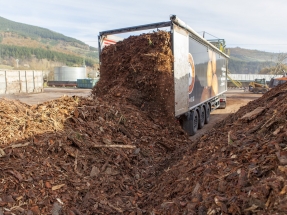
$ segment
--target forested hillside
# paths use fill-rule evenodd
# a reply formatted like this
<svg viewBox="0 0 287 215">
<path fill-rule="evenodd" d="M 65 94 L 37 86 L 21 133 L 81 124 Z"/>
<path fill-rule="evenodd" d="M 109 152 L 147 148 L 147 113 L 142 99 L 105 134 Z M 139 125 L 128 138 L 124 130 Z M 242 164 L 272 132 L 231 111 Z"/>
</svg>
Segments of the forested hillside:
<svg viewBox="0 0 287 215">
<path fill-rule="evenodd" d="M 248 74 L 259 73 L 263 70 L 275 66 L 278 60 L 278 53 L 273 53 L 255 50 L 243 49 L 238 47 L 236 48 L 229 48 L 230 52 L 229 69 L 231 73 L 242 74 Z"/>
<path fill-rule="evenodd" d="M 77 43 L 81 45 L 86 45 L 86 44 L 80 41 L 70 37 L 68 37 L 62 34 L 43 28 L 30 25 L 26 24 L 19 23 L 17 22 L 11 21 L 2 17 L 0 17 L 0 31 L 3 32 L 11 32 L 18 33 L 20 36 L 29 37 L 32 39 L 38 39 L 39 37 L 45 39 L 57 40 L 61 40 L 67 42 L 72 42 Z"/>
<path fill-rule="evenodd" d="M 88 45 L 81 41 L 47 29 L 30 25 L 19 23 L 0 17 L 0 69 L 30 69 L 53 70 L 54 66 L 61 66 L 65 65 L 70 66 L 81 66 L 85 63 L 90 69 L 95 69 L 98 64 L 98 54 L 97 49 Z M 16 58 L 18 62 L 16 65 Z M 43 62 L 47 62 L 44 65 Z"/>
<path fill-rule="evenodd" d="M 42 48 L 19 47 L 18 46 L 10 45 L 4 45 L 0 44 L 0 50 L 2 58 L 4 58 L 8 56 L 12 56 L 18 59 L 25 59 L 27 60 L 32 59 L 33 56 L 38 59 L 46 59 L 50 61 L 54 61 L 56 62 L 58 61 L 64 63 L 68 66 L 78 65 L 82 65 L 83 63 L 83 58 L 78 56 L 63 53 L 49 50 L 46 50 Z M 90 59 L 86 59 L 85 62 L 86 66 L 94 67 L 93 66 L 94 61 Z"/>
</svg>

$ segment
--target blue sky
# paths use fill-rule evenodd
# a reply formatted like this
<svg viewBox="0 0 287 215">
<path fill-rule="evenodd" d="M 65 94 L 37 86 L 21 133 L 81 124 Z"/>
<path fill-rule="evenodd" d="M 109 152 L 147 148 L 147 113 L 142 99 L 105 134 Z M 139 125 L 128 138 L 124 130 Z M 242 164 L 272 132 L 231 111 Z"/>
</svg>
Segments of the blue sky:
<svg viewBox="0 0 287 215">
<path fill-rule="evenodd" d="M 23 1 L 15 0 L 0 0 L 0 16 L 8 19 L 14 21 L 46 28 L 80 40 L 92 46 L 97 47 L 97 40 L 98 32 L 106 30 L 165 21 L 168 21 L 171 14 L 175 14 L 197 32 L 200 34 L 204 31 L 219 38 L 225 39 L 228 47 L 237 47 L 260 50 L 270 52 L 287 52 L 287 0 L 222 0 L 218 1 L 212 0 L 143 0 L 139 1 L 135 0 L 108 0 L 104 1 L 90 0 L 27 0 Z"/>
</svg>

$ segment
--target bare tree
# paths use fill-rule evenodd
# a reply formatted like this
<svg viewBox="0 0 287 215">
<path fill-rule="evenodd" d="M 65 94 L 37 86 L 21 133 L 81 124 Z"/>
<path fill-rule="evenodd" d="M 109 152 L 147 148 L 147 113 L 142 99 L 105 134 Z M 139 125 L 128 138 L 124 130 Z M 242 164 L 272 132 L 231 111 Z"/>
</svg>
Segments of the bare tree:
<svg viewBox="0 0 287 215">
<path fill-rule="evenodd" d="M 287 64 L 286 66 L 287 58 L 287 53 L 279 53 L 277 57 L 277 60 L 275 68 L 273 74 L 275 75 L 284 74 L 286 72 L 286 68 Z"/>
<path fill-rule="evenodd" d="M 287 64 L 286 66 L 287 58 L 287 53 L 281 53 L 277 54 L 275 59 L 273 60 L 272 58 L 271 61 L 272 61 L 276 64 L 273 66 L 266 67 L 260 70 L 259 74 L 271 74 L 275 76 L 277 75 L 284 74 L 287 70 Z"/>
</svg>

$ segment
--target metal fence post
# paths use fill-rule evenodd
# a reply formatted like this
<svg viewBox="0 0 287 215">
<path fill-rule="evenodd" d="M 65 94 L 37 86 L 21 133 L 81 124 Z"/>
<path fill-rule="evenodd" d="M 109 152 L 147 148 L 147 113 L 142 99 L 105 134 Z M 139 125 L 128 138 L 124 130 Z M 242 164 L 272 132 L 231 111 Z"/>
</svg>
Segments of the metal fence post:
<svg viewBox="0 0 287 215">
<path fill-rule="evenodd" d="M 7 73 L 6 75 L 7 71 L 5 69 L 5 94 L 7 94 Z"/>
<path fill-rule="evenodd" d="M 21 73 L 22 72 L 18 71 L 19 81 L 19 92 L 20 94 L 22 90 L 21 81 Z"/>
<path fill-rule="evenodd" d="M 25 79 L 26 89 L 26 93 L 28 93 L 28 86 L 27 75 L 27 71 L 25 69 Z"/>
<path fill-rule="evenodd" d="M 33 92 L 35 92 L 35 78 L 34 69 L 33 72 Z"/>
</svg>

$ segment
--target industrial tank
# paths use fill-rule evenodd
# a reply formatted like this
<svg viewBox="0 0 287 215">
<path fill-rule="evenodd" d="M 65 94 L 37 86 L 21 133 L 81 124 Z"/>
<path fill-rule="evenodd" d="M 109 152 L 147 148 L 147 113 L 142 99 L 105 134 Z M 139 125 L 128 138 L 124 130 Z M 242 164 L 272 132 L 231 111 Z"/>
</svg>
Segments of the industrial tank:
<svg viewBox="0 0 287 215">
<path fill-rule="evenodd" d="M 86 67 L 69 67 L 63 66 L 61 67 L 55 67 L 54 70 L 54 81 L 77 81 L 77 79 L 83 79 L 87 78 L 86 71 Z"/>
</svg>

